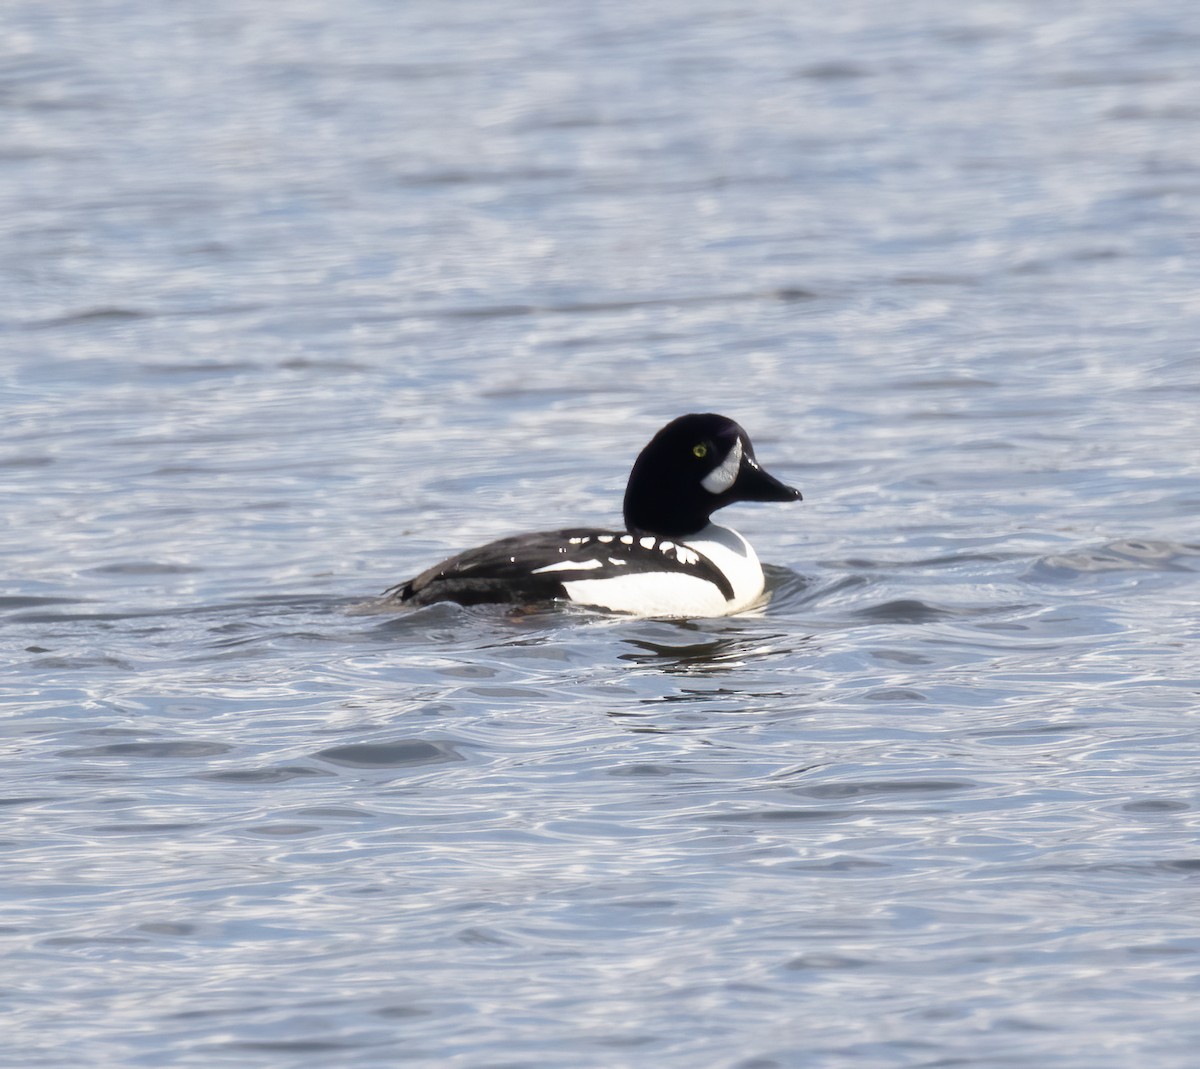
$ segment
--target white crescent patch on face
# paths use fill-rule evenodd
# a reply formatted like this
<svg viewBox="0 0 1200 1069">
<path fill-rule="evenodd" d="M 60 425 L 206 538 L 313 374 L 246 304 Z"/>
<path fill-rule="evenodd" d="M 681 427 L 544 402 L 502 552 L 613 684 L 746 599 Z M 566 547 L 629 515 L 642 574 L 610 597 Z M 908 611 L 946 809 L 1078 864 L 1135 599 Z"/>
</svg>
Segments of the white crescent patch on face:
<svg viewBox="0 0 1200 1069">
<path fill-rule="evenodd" d="M 703 488 L 713 494 L 720 494 L 732 487 L 737 478 L 739 472 L 743 454 L 743 446 L 739 436 L 735 441 L 726 458 L 721 464 L 700 481 Z"/>
</svg>

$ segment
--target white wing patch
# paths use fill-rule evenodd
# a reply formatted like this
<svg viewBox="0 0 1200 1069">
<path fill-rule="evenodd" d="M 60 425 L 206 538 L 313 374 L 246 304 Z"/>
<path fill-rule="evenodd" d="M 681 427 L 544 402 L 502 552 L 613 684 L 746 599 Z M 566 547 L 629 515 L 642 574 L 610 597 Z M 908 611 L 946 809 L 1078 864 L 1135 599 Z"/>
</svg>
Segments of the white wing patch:
<svg viewBox="0 0 1200 1069">
<path fill-rule="evenodd" d="M 734 445 L 721 465 L 716 468 L 701 480 L 701 485 L 709 492 L 715 494 L 723 493 L 732 487 L 737 478 L 740 469 L 743 453 L 742 441 L 740 437 L 735 440 Z"/>
<path fill-rule="evenodd" d="M 531 574 L 539 574 L 557 571 L 572 571 L 594 569 L 602 566 L 602 562 L 597 559 L 585 559 L 578 561 L 565 560 L 533 569 Z"/>
</svg>

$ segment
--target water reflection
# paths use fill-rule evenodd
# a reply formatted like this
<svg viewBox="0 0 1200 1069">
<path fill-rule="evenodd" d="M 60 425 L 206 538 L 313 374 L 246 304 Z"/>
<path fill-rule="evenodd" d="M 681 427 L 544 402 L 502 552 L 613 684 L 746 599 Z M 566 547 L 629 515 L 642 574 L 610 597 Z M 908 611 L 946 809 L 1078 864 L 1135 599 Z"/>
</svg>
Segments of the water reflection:
<svg viewBox="0 0 1200 1069">
<path fill-rule="evenodd" d="M 680 635 L 676 638 L 629 637 L 624 642 L 635 651 L 619 654 L 619 659 L 642 665 L 655 667 L 674 675 L 724 675 L 744 667 L 750 662 L 763 660 L 794 648 L 796 637 L 778 633 L 737 633 L 716 635 L 703 632 L 698 625 L 684 622 L 676 626 Z M 687 640 L 688 634 L 698 636 L 694 641 Z"/>
</svg>

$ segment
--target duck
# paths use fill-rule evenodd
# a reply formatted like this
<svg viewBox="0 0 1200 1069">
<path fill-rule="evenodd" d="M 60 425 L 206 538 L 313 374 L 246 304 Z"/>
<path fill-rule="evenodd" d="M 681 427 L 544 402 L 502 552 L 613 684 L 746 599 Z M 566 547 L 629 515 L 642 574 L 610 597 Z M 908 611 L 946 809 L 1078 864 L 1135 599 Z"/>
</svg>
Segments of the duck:
<svg viewBox="0 0 1200 1069">
<path fill-rule="evenodd" d="M 567 603 L 614 614 L 675 619 L 719 617 L 744 612 L 764 603 L 765 575 L 753 547 L 739 532 L 711 521 L 712 513 L 739 502 L 787 502 L 803 500 L 801 492 L 768 473 L 758 462 L 749 436 L 736 421 L 715 413 L 690 413 L 671 420 L 652 437 L 633 463 L 623 501 L 624 529 L 568 528 L 510 536 L 459 553 L 386 590 L 382 596 L 388 604 L 416 607 L 450 601 L 461 605 L 506 604 L 522 607 Z"/>
</svg>

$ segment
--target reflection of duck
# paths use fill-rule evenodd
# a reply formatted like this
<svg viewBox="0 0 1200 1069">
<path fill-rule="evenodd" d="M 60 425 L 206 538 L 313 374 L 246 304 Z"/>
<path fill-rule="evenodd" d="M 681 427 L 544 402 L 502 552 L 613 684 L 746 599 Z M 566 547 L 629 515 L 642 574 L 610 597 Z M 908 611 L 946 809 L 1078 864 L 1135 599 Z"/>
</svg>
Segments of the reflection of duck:
<svg viewBox="0 0 1200 1069">
<path fill-rule="evenodd" d="M 714 675 L 728 673 L 742 666 L 749 660 L 764 657 L 778 651 L 779 647 L 771 644 L 773 640 L 784 639 L 783 635 L 754 633 L 743 635 L 715 636 L 709 635 L 698 641 L 657 641 L 645 638 L 629 637 L 624 640 L 636 651 L 622 654 L 620 658 L 640 665 L 653 666 L 672 674 L 685 675 Z"/>
<path fill-rule="evenodd" d="M 763 597 L 764 573 L 753 548 L 738 532 L 710 522 L 712 512 L 739 501 L 799 501 L 801 492 L 785 485 L 758 466 L 748 435 L 736 422 L 715 414 L 692 414 L 677 418 L 658 432 L 637 458 L 631 473 L 624 500 L 625 531 L 569 529 L 513 536 L 462 553 L 387 591 L 392 601 L 419 606 L 445 600 L 461 603 L 532 603 L 561 600 L 618 612 L 660 617 L 721 616 L 751 608 Z"/>
</svg>

